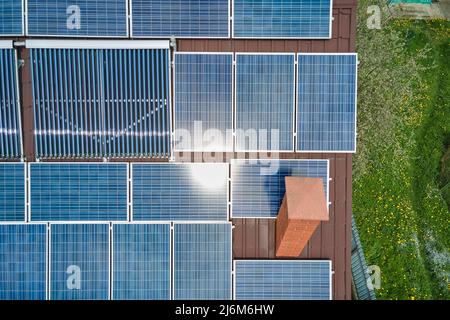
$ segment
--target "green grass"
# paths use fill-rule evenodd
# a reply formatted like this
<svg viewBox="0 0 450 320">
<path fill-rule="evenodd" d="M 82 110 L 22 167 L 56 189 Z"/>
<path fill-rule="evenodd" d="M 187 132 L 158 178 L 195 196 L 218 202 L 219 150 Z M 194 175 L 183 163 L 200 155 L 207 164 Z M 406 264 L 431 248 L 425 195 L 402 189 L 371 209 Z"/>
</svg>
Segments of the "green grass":
<svg viewBox="0 0 450 320">
<path fill-rule="evenodd" d="M 415 59 L 423 66 L 435 66 L 421 72 L 419 82 L 414 84 L 413 95 L 398 106 L 394 106 L 397 119 L 387 134 L 395 138 L 396 144 L 383 143 L 383 141 L 371 141 L 368 155 L 369 160 L 354 178 L 353 210 L 360 233 L 368 263 L 380 266 L 382 274 L 381 289 L 377 290 L 377 297 L 381 299 L 450 299 L 449 288 L 450 262 L 450 212 L 444 199 L 443 178 L 442 160 L 446 151 L 450 134 L 450 73 L 449 69 L 450 53 L 450 22 L 443 20 L 422 21 L 398 20 L 390 23 L 390 28 L 401 33 L 407 43 L 403 51 L 406 58 Z M 426 59 L 419 59 L 416 53 L 427 46 L 430 48 Z M 354 165 L 357 170 L 359 165 L 357 157 Z M 371 140 L 370 131 L 364 140 Z M 373 139 L 380 137 L 374 133 Z"/>
</svg>

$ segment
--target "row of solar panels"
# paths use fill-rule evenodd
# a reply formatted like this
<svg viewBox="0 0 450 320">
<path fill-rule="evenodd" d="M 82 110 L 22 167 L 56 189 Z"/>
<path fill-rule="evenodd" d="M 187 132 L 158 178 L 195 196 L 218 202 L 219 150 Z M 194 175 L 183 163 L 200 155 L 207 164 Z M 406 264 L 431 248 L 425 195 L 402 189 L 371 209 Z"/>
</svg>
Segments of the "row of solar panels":
<svg viewBox="0 0 450 320">
<path fill-rule="evenodd" d="M 167 42 L 110 42 L 106 43 L 45 41 L 27 41 L 31 59 L 36 154 L 37 158 L 170 157 L 172 153 L 172 119 L 174 124 L 174 151 L 249 151 L 354 152 L 356 148 L 356 94 L 357 58 L 355 54 L 235 54 L 175 53 L 174 69 L 174 117 L 171 108 L 171 93 L 170 54 Z M 0 49 L 3 69 L 0 96 L 2 111 L 0 145 L 2 158 L 18 158 L 22 154 L 17 77 L 17 63 L 14 49 Z M 103 45 L 105 49 L 88 49 Z M 148 49 L 157 46 L 161 49 Z"/>
<path fill-rule="evenodd" d="M 125 224 L 20 224 L 0 225 L 0 300 L 105 300 L 109 299 L 122 300 L 194 300 L 265 299 L 324 300 L 331 299 L 331 261 L 235 261 L 233 269 L 232 252 L 232 227 L 230 223 L 212 224 Z"/>
<path fill-rule="evenodd" d="M 332 0 L 211 0 L 50 0 L 1 0 L 0 5 L 0 35 L 13 35 L 83 37 L 161 37 L 210 38 L 229 38 L 231 34 L 236 38 L 331 38 Z"/>
<path fill-rule="evenodd" d="M 46 222 L 51 221 L 227 221 L 230 215 L 235 218 L 258 217 L 276 217 L 285 192 L 285 176 L 293 176 L 322 178 L 327 199 L 329 187 L 329 160 L 232 160 L 230 173 L 230 165 L 226 163 L 154 163 L 150 164 L 94 163 L 31 163 L 27 165 L 20 163 L 0 163 L 0 221 Z M 229 185 L 231 185 L 231 195 L 229 195 Z"/>
<path fill-rule="evenodd" d="M 356 100 L 357 58 L 356 54 L 260 53 L 212 54 L 176 52 L 175 57 L 175 94 L 174 98 L 175 130 L 175 151 L 228 151 L 249 152 L 253 151 L 316 152 L 354 152 L 356 148 Z"/>
</svg>

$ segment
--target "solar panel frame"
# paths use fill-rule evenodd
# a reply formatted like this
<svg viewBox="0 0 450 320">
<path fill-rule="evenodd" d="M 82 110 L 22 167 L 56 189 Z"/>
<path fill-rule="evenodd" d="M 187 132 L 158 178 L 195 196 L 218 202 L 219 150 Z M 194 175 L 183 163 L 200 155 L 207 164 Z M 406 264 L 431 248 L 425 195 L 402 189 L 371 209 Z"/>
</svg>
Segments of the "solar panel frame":
<svg viewBox="0 0 450 320">
<path fill-rule="evenodd" d="M 297 66 L 296 75 L 297 79 L 296 84 L 296 105 L 295 124 L 294 128 L 295 132 L 295 153 L 330 153 L 328 152 L 336 153 L 356 153 L 357 145 L 357 129 L 358 123 L 357 119 L 358 109 L 357 103 L 358 97 L 358 63 L 359 65 L 358 57 L 358 53 L 351 52 L 347 53 L 316 53 L 308 52 L 300 53 L 300 52 L 296 54 L 296 68 Z M 300 83 L 299 80 L 299 75 L 300 71 L 299 64 L 299 60 L 300 56 L 315 56 L 313 55 L 326 56 L 355 56 L 356 61 L 355 72 L 355 86 L 354 93 L 355 91 L 354 104 L 354 143 L 353 141 L 354 148 L 351 150 L 301 150 L 299 147 L 299 139 L 298 128 L 299 124 L 298 117 L 300 116 L 299 107 L 299 101 L 300 93 L 298 89 Z"/>
<path fill-rule="evenodd" d="M 241 219 L 277 219 L 277 216 L 251 215 L 235 216 L 233 213 L 233 170 L 233 163 L 236 164 L 239 162 L 250 162 L 250 163 L 254 162 L 258 164 L 260 160 L 265 161 L 271 161 L 288 162 L 292 161 L 299 162 L 327 162 L 327 173 L 326 184 L 327 186 L 325 191 L 327 196 L 326 201 L 328 210 L 331 203 L 330 200 L 330 159 L 231 159 L 231 164 L 230 173 L 231 177 L 230 186 L 230 219 L 236 218 Z"/>
<path fill-rule="evenodd" d="M 190 222 L 174 222 L 172 229 L 173 238 L 172 243 L 172 300 L 194 300 L 196 299 L 183 297 L 180 299 L 176 299 L 176 275 L 176 242 L 177 236 L 176 227 L 181 225 L 185 226 L 190 225 L 204 226 L 211 225 L 225 225 L 229 226 L 229 241 L 230 239 L 229 256 L 230 262 L 229 266 L 230 270 L 229 279 L 229 287 L 228 298 L 221 298 L 218 300 L 232 300 L 233 296 L 233 248 L 233 226 L 231 222 L 217 222 L 207 221 L 203 222 L 195 221 Z M 217 300 L 210 297 L 208 297 L 208 300 Z"/>
<path fill-rule="evenodd" d="M 109 233 L 111 234 L 110 238 L 112 242 L 110 246 L 111 250 L 111 257 L 110 262 L 111 260 L 110 277 L 110 286 L 111 300 L 115 300 L 114 295 L 114 265 L 115 267 L 114 258 L 114 251 L 115 253 L 114 246 L 115 243 L 114 238 L 114 227 L 120 225 L 128 225 L 126 226 L 135 225 L 146 225 L 167 226 L 169 227 L 168 233 L 169 243 L 169 267 L 168 271 L 169 275 L 169 295 L 167 300 L 170 300 L 172 296 L 172 282 L 173 248 L 172 225 L 171 223 L 167 223 L 156 221 L 154 222 L 135 221 L 131 222 L 117 222 L 112 223 L 112 228 Z"/>
<path fill-rule="evenodd" d="M 227 0 L 228 4 L 227 6 L 228 10 L 228 32 L 227 36 L 175 36 L 176 39 L 228 39 L 232 37 L 232 25 L 231 18 L 232 20 L 231 11 L 231 1 L 235 1 L 233 0 Z M 157 39 L 166 38 L 164 39 L 170 38 L 170 36 L 164 35 L 148 35 L 144 36 L 140 35 L 134 35 L 133 30 L 133 0 L 129 0 L 130 6 L 129 32 L 129 36 L 132 38 L 140 39 L 141 38 L 153 38 Z"/>
<path fill-rule="evenodd" d="M 13 41 L 11 40 L 0 40 L 0 49 L 12 49 L 14 48 L 13 43 Z"/>
<path fill-rule="evenodd" d="M 24 7 L 26 19 L 24 17 L 24 31 L 23 35 L 30 36 L 44 37 L 57 38 L 103 38 L 120 39 L 129 38 L 131 34 L 130 33 L 130 16 L 129 7 L 128 0 L 122 0 L 125 4 L 125 13 L 126 35 L 115 36 L 99 35 L 80 35 L 48 34 L 29 34 L 29 27 L 30 23 L 29 21 L 30 17 L 28 7 L 28 0 L 24 0 L 25 2 L 25 9 Z"/>
<path fill-rule="evenodd" d="M 250 36 L 240 37 L 235 35 L 235 8 L 236 8 L 235 4 L 235 0 L 231 0 L 233 1 L 232 10 L 232 16 L 233 18 L 231 24 L 232 34 L 232 38 L 237 39 L 275 39 L 273 40 L 281 39 L 285 39 L 283 40 L 289 39 L 293 40 L 298 39 L 306 39 L 304 40 L 313 39 L 324 39 L 328 40 L 332 38 L 332 34 L 333 26 L 332 28 L 333 16 L 333 0 L 330 0 L 330 10 L 329 29 L 329 33 L 327 37 L 311 36 L 288 37 L 284 36 L 283 37 L 267 36 L 259 36 L 261 37 Z"/>
<path fill-rule="evenodd" d="M 48 287 L 48 300 L 69 300 L 67 299 L 56 299 L 52 298 L 52 265 L 53 259 L 52 242 L 52 238 L 53 234 L 52 227 L 59 226 L 88 226 L 107 227 L 108 231 L 108 235 L 107 239 L 108 243 L 108 253 L 107 266 L 108 278 L 107 299 L 94 299 L 97 300 L 111 300 L 111 257 L 112 253 L 111 236 L 111 223 L 107 222 L 88 221 L 84 222 L 69 222 L 53 221 L 48 224 L 49 228 L 48 249 L 48 281 L 47 279 Z M 72 299 L 75 300 L 95 300 L 91 298 L 82 298 L 80 299 Z M 99 280 L 96 277 L 95 280 Z M 66 243 L 69 245 L 71 243 Z"/>
<path fill-rule="evenodd" d="M 171 81 L 169 41 L 159 40 L 148 41 L 144 40 L 71 40 L 67 41 L 55 40 L 26 40 L 26 47 L 31 49 L 32 62 L 33 104 L 35 114 L 35 145 L 39 159 L 81 158 L 167 158 L 172 157 L 172 103 L 170 95 L 170 85 Z M 134 87 L 126 81 L 134 71 L 140 75 L 133 83 Z M 147 118 L 141 122 L 140 115 L 147 111 Z M 89 84 L 81 87 L 81 78 Z M 58 56 L 63 58 L 58 64 Z M 38 60 L 46 62 L 40 64 Z"/>
<path fill-rule="evenodd" d="M 323 263 L 327 262 L 329 266 L 329 296 L 328 300 L 332 300 L 333 291 L 332 290 L 333 284 L 332 277 L 333 279 L 332 260 L 291 260 L 281 259 L 267 260 L 263 259 L 259 260 L 253 259 L 235 259 L 233 262 L 233 269 L 234 273 L 233 282 L 233 300 L 238 300 L 236 296 L 237 287 L 236 283 L 237 273 L 237 267 L 236 267 L 238 263 L 247 263 L 245 262 L 254 263 L 262 263 L 260 264 L 269 263 L 273 263 L 277 264 L 278 263 L 282 264 L 286 262 L 291 263 L 299 263 L 297 264 L 306 263 Z M 260 297 L 257 297 L 256 300 L 277 300 L 272 297 L 268 299 L 264 299 Z M 253 300 L 250 298 L 246 298 L 246 300 Z"/>
<path fill-rule="evenodd" d="M 42 223 L 26 222 L 28 223 L 20 222 L 0 222 L 0 227 L 5 226 L 25 226 L 23 227 L 40 226 L 45 227 L 45 258 L 44 256 L 45 264 L 45 285 L 44 294 L 45 298 L 41 300 L 49 300 L 49 259 L 48 261 L 49 253 L 49 229 L 47 224 L 46 223 Z M 33 299 L 23 299 L 26 300 L 36 300 L 35 296 Z M 14 299 L 4 299 L 7 300 L 16 300 Z M 1 294 L 1 289 L 0 291 L 0 296 Z"/>
<path fill-rule="evenodd" d="M 28 212 L 27 197 L 27 167 L 24 163 L 6 162 L 0 162 L 0 172 L 3 172 L 3 166 L 22 167 L 23 177 L 23 188 L 19 187 L 16 189 L 11 187 L 9 190 L 14 192 L 14 196 L 18 190 L 22 188 L 23 194 L 23 210 L 19 216 L 19 212 L 11 214 L 8 214 L 5 210 L 5 213 L 2 212 L 2 207 L 4 203 L 0 202 L 0 218 L 0 224 L 4 223 L 13 222 L 17 224 L 21 222 L 27 222 L 29 221 L 27 213 Z M 5 202 L 15 201 L 16 200 L 5 196 Z M 17 202 L 18 207 L 20 202 Z M 23 217 L 20 219 L 20 215 Z M 8 216 L 12 215 L 12 217 Z"/>
<path fill-rule="evenodd" d="M 191 162 L 187 163 L 179 162 L 151 162 L 147 163 L 130 163 L 130 177 L 131 175 L 130 193 L 131 197 L 128 198 L 131 199 L 130 206 L 130 212 L 129 216 L 131 222 L 142 223 L 170 223 L 185 224 L 192 223 L 196 224 L 203 223 L 221 223 L 225 221 L 230 219 L 230 208 L 228 199 L 230 198 L 230 180 L 229 182 L 230 168 L 229 163 L 212 163 L 199 163 Z M 134 205 L 134 167 L 137 166 L 184 166 L 191 167 L 207 165 L 219 165 L 224 167 L 227 166 L 226 195 L 227 202 L 226 217 L 220 220 L 216 219 L 208 219 L 204 218 L 200 219 L 193 218 L 177 219 L 172 218 L 164 219 L 143 219 L 136 220 L 134 214 L 135 209 Z"/>
<path fill-rule="evenodd" d="M 112 222 L 117 223 L 128 221 L 130 220 L 130 189 L 131 187 L 129 182 L 130 172 L 130 164 L 123 162 L 57 162 L 30 162 L 27 164 L 28 180 L 29 178 L 28 189 L 29 200 L 28 204 L 27 217 L 28 221 L 36 223 L 47 221 L 52 224 L 108 224 Z M 45 219 L 33 221 L 32 218 L 32 202 L 31 198 L 32 188 L 31 165 L 38 165 L 40 164 L 55 165 L 114 165 L 118 166 L 122 165 L 126 166 L 126 209 L 126 219 L 122 220 L 107 219 L 103 220 L 75 220 L 77 219 L 69 220 L 53 220 Z"/>
<path fill-rule="evenodd" d="M 89 40 L 71 39 L 62 40 L 53 38 L 51 39 L 29 39 L 25 40 L 25 47 L 28 49 L 170 49 L 170 44 L 169 40 L 144 40 L 122 39 L 113 39 L 109 40 L 101 39 L 87 39 Z M 10 42 L 9 40 L 4 42 Z"/>
<path fill-rule="evenodd" d="M 6 118 L 9 118 L 9 121 L 14 121 L 14 128 L 9 128 L 17 131 L 13 138 L 10 139 L 14 141 L 9 144 L 7 142 L 3 143 L 12 149 L 8 157 L 4 156 L 4 152 L 2 150 L 0 156 L 2 158 L 15 159 L 22 158 L 24 153 L 23 148 L 22 128 L 21 107 L 21 97 L 19 85 L 18 59 L 17 50 L 14 50 L 13 41 L 7 40 L 0 40 L 0 51 L 7 51 L 12 50 L 13 56 L 9 56 L 14 59 L 14 65 L 9 67 L 7 66 L 1 68 L 2 72 L 4 72 L 7 80 L 14 80 L 14 82 L 11 86 L 7 86 L 3 89 L 11 99 L 9 101 L 15 105 L 15 114 L 6 114 Z M 11 74 L 8 72 L 11 67 L 15 70 Z M 5 60 L 10 52 L 4 52 Z M 2 138 L 4 134 L 0 134 L 0 138 Z M 2 90 L 2 86 L 0 86 L 0 90 Z M 4 97 L 4 101 L 6 101 L 6 97 Z"/>
<path fill-rule="evenodd" d="M 25 6 L 25 2 L 29 0 L 21 0 L 21 14 L 22 12 L 21 19 L 21 32 L 19 33 L 6 33 L 4 34 L 0 33 L 0 36 L 4 37 L 15 36 L 20 36 L 25 35 L 25 27 L 26 29 L 25 23 L 25 19 L 24 17 L 26 8 Z"/>
<path fill-rule="evenodd" d="M 131 138 L 127 134 L 125 139 L 117 138 L 115 145 L 104 143 L 105 155 L 111 157 L 148 158 L 169 158 L 172 154 L 171 138 L 172 134 L 172 101 L 170 93 L 171 77 L 170 67 L 171 63 L 170 49 L 152 49 L 150 50 L 134 50 L 124 52 L 124 61 L 117 58 L 117 53 L 106 51 L 107 62 L 104 74 L 104 86 L 102 95 L 104 100 L 104 132 L 120 132 L 124 130 L 132 133 Z M 113 92 L 114 84 L 122 86 L 122 80 L 117 78 L 117 72 L 126 79 L 130 79 L 132 86 L 125 85 L 126 89 L 120 92 Z M 132 97 L 133 102 L 117 104 L 110 101 L 123 100 L 123 93 Z M 119 114 L 125 114 L 126 127 L 122 127 L 115 122 L 119 119 Z M 148 120 L 142 121 L 141 112 L 146 113 Z M 107 134 L 105 140 L 114 138 L 116 134 Z M 145 100 L 154 101 L 151 103 L 141 103 Z M 126 148 L 125 152 L 115 151 Z M 122 72 L 122 63 L 126 71 Z M 148 87 L 143 91 L 144 84 Z M 120 57 L 123 51 L 118 51 Z M 134 66 L 134 79 L 133 76 L 133 64 Z M 129 57 L 128 62 L 125 56 Z"/>
<path fill-rule="evenodd" d="M 277 153 L 281 152 L 286 153 L 295 153 L 295 147 L 296 111 L 296 103 L 297 99 L 296 95 L 297 91 L 297 83 L 296 79 L 297 69 L 296 53 L 276 52 L 240 52 L 235 54 L 234 88 L 234 136 L 235 144 L 234 142 L 236 152 L 246 152 L 250 153 L 259 152 L 269 153 L 273 152 Z M 241 148 L 239 145 L 237 131 L 241 129 L 238 128 L 238 87 L 238 66 L 239 68 L 238 58 L 239 54 L 241 56 L 257 55 L 258 56 L 293 56 L 293 85 L 292 122 L 292 141 L 291 143 L 292 147 L 288 149 L 279 149 L 275 150 L 265 149 L 251 149 Z M 259 146 L 260 143 L 259 138 L 259 132 L 257 140 Z M 267 132 L 267 136 L 271 133 Z"/>
<path fill-rule="evenodd" d="M 174 125 L 173 134 L 176 138 L 177 123 L 176 116 L 177 105 L 176 92 L 176 55 L 219 55 L 226 56 L 228 55 L 232 57 L 231 70 L 231 79 L 230 120 L 230 128 L 226 128 L 232 132 L 232 136 L 230 137 L 227 136 L 227 132 L 225 132 L 224 138 L 225 140 L 221 148 L 210 149 L 206 148 L 177 148 L 175 138 L 173 140 L 174 147 L 173 148 L 173 152 L 234 152 L 235 139 L 234 135 L 235 129 L 235 94 L 236 90 L 235 81 L 235 60 L 233 52 L 174 52 L 173 69 L 173 116 L 172 116 Z M 231 146 L 227 146 L 228 138 L 231 142 Z M 193 138 L 192 134 L 190 138 Z"/>
</svg>

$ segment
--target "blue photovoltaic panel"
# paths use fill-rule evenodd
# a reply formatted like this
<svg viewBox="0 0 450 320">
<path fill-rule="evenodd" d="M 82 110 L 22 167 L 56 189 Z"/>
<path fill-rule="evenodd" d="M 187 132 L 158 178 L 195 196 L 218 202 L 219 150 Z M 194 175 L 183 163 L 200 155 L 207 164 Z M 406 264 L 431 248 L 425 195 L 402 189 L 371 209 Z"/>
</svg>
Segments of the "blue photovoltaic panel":
<svg viewBox="0 0 450 320">
<path fill-rule="evenodd" d="M 210 38 L 224 38 L 229 36 L 229 5 L 228 0 L 132 0 L 132 36 L 137 37 L 169 37 L 173 36 L 177 37 Z"/>
<path fill-rule="evenodd" d="M 174 300 L 227 300 L 231 299 L 231 289 L 232 285 L 231 281 L 232 256 L 231 249 L 232 245 L 231 236 L 231 224 L 175 224 L 174 229 Z"/>
<path fill-rule="evenodd" d="M 171 267 L 170 262 L 170 224 L 118 224 L 113 226 L 113 299 L 118 300 L 170 300 L 170 271 Z"/>
<path fill-rule="evenodd" d="M 30 183 L 31 221 L 127 221 L 127 164 L 108 164 L 82 163 L 78 164 L 38 163 L 31 163 L 30 168 Z"/>
<path fill-rule="evenodd" d="M 246 260 L 237 260 L 235 263 L 235 300 L 331 300 L 331 261 L 306 261 Z"/>
<path fill-rule="evenodd" d="M 23 0 L 0 0 L 0 36 L 15 35 L 23 35 Z"/>
<path fill-rule="evenodd" d="M 46 247 L 47 239 L 47 225 L 0 225 L 0 300 L 46 300 L 46 289 L 47 251 Z"/>
<path fill-rule="evenodd" d="M 169 157 L 171 152 L 170 147 L 170 101 L 169 50 L 135 49 L 120 50 L 112 49 L 31 49 L 35 122 L 35 139 L 38 158 L 158 157 Z"/>
<path fill-rule="evenodd" d="M 237 218 L 262 217 L 276 217 L 282 202 L 285 192 L 285 177 L 290 176 L 317 178 L 323 178 L 325 195 L 328 201 L 328 160 L 261 160 L 260 162 L 256 160 L 232 160 L 231 164 L 232 202 L 232 217 Z"/>
<path fill-rule="evenodd" d="M 22 163 L 0 163 L 0 221 L 25 221 L 25 165 Z"/>
<path fill-rule="evenodd" d="M 267 150 L 274 151 L 294 151 L 293 141 L 295 77 L 295 58 L 294 54 L 282 55 L 258 55 L 236 54 L 236 109 L 237 151 L 248 151 Z"/>
<path fill-rule="evenodd" d="M 16 51 L 13 49 L 0 49 L 0 158 L 7 159 L 20 158 L 22 154 L 20 114 L 19 101 L 17 71 L 17 60 Z"/>
<path fill-rule="evenodd" d="M 127 0 L 28 0 L 28 35 L 55 36 L 78 37 L 124 37 L 128 36 L 127 27 Z"/>
<path fill-rule="evenodd" d="M 233 92 L 232 88 L 233 80 L 233 54 L 188 54 L 180 53 L 175 55 L 175 133 L 176 139 L 174 148 L 178 151 L 232 151 L 233 146 L 232 127 L 233 110 L 232 102 Z M 190 137 L 185 135 L 185 131 L 189 133 Z"/>
<path fill-rule="evenodd" d="M 332 55 L 304 55 L 298 54 L 298 95 L 297 134 L 297 151 L 323 151 L 354 152 L 356 147 L 356 90 L 357 58 L 356 54 Z"/>
<path fill-rule="evenodd" d="M 228 176 L 229 168 L 228 164 L 208 163 L 186 164 L 132 164 L 132 182 L 133 220 L 140 221 L 146 221 L 157 220 L 161 221 L 212 220 L 227 220 L 228 214 Z"/>
<path fill-rule="evenodd" d="M 332 0 L 234 0 L 233 6 L 234 10 L 233 19 L 233 36 L 236 38 L 331 38 L 331 12 Z"/>
<path fill-rule="evenodd" d="M 51 226 L 50 287 L 50 299 L 55 300 L 107 300 L 109 297 L 109 224 L 57 224 Z"/>
</svg>

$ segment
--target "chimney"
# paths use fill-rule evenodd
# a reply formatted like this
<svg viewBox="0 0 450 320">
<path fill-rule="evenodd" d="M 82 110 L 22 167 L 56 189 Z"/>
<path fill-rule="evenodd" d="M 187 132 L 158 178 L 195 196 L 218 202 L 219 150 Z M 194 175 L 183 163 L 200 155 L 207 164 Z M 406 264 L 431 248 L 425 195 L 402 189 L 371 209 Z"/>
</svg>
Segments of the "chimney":
<svg viewBox="0 0 450 320">
<path fill-rule="evenodd" d="M 286 192 L 276 221 L 276 257 L 298 257 L 315 231 L 322 221 L 328 221 L 329 217 L 323 184 L 323 180 L 319 178 L 285 177 Z"/>
</svg>

